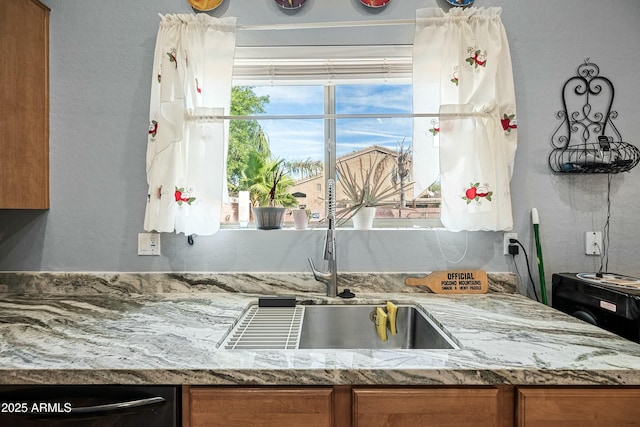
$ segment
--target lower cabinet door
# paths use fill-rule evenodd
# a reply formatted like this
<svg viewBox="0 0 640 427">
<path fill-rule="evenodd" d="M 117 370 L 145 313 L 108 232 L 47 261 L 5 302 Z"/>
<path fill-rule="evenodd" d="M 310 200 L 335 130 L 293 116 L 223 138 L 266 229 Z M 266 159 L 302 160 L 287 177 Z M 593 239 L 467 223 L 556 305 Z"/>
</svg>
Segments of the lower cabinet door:
<svg viewBox="0 0 640 427">
<path fill-rule="evenodd" d="M 414 427 L 419 426 L 442 427 L 492 427 L 513 425 L 513 393 L 494 388 L 473 387 L 463 388 L 382 388 L 370 389 L 353 387 L 353 427 Z"/>
<path fill-rule="evenodd" d="M 640 388 L 618 388 L 612 387 L 590 388 L 570 388 L 518 387 L 517 394 L 517 427 L 599 427 L 640 426 Z"/>
<path fill-rule="evenodd" d="M 184 400 L 184 411 L 183 422 L 186 427 L 245 427 L 249 426 L 262 427 L 284 426 L 291 427 L 332 427 L 332 387 L 300 387 L 290 388 L 268 387 L 253 388 L 239 387 L 198 387 L 194 386 L 189 388 Z"/>
</svg>

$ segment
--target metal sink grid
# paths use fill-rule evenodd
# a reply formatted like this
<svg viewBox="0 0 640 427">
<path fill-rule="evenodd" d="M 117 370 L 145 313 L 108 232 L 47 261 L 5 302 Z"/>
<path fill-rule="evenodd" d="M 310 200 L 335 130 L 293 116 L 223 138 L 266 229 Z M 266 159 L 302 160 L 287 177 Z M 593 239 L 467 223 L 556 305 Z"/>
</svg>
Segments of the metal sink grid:
<svg viewBox="0 0 640 427">
<path fill-rule="evenodd" d="M 231 333 L 224 341 L 222 346 L 226 349 L 294 349 L 298 348 L 304 313 L 304 306 L 288 307 L 261 307 L 254 305 L 249 308 Z"/>
</svg>

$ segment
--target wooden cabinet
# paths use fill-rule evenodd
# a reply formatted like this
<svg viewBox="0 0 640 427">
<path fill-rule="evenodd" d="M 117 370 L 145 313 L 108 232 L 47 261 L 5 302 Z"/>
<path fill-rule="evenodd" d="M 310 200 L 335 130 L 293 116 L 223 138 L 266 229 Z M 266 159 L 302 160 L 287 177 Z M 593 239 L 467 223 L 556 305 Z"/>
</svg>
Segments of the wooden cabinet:
<svg viewBox="0 0 640 427">
<path fill-rule="evenodd" d="M 513 425 L 513 391 L 507 387 L 446 387 L 424 388 L 353 388 L 353 427 L 403 427 L 426 426 L 449 427 L 507 427 Z"/>
<path fill-rule="evenodd" d="M 48 22 L 50 10 L 37 0 L 1 0 L 0 5 L 0 49 L 3 58 L 0 62 L 0 209 L 49 209 L 49 130 L 48 63 L 49 55 Z"/>
<path fill-rule="evenodd" d="M 248 426 L 261 427 L 283 426 L 292 427 L 329 427 L 333 425 L 332 395 L 333 391 L 332 387 L 260 387 L 256 388 L 238 387 L 185 387 L 183 394 L 183 427 L 244 427 Z"/>
<path fill-rule="evenodd" d="M 441 427 L 461 427 L 465 426 L 482 427 L 513 427 L 513 387 L 440 387 L 424 388 L 335 386 L 330 387 L 205 387 L 192 386 L 183 388 L 183 427 L 231 427 L 258 426 L 351 427 L 410 427 L 426 425 Z"/>
<path fill-rule="evenodd" d="M 519 387 L 517 391 L 517 427 L 600 427 L 623 426 L 640 426 L 640 388 L 593 387 L 589 388 L 561 387 Z"/>
<path fill-rule="evenodd" d="M 380 386 L 340 386 L 301 387 L 231 387 L 185 386 L 183 390 L 183 427 L 301 426 L 308 427 L 408 427 L 420 426 L 441 427 L 587 427 L 640 426 L 640 387 L 542 387 L 505 385 L 489 386 L 444 386 L 422 387 Z"/>
</svg>

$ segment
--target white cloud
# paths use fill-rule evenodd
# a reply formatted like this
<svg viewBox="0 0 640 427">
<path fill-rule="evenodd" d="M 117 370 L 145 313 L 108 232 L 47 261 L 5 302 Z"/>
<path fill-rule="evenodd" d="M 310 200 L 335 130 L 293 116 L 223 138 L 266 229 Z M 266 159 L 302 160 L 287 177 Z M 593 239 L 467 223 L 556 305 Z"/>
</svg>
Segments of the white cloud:
<svg viewBox="0 0 640 427">
<path fill-rule="evenodd" d="M 258 120 L 269 139 L 271 148 L 275 157 L 291 159 L 322 159 L 324 150 L 323 145 L 323 130 L 324 128 L 322 120 Z"/>
<path fill-rule="evenodd" d="M 266 114 L 323 114 L 323 88 L 320 86 L 256 86 L 253 90 L 258 96 L 268 95 L 270 102 L 266 106 Z"/>
</svg>

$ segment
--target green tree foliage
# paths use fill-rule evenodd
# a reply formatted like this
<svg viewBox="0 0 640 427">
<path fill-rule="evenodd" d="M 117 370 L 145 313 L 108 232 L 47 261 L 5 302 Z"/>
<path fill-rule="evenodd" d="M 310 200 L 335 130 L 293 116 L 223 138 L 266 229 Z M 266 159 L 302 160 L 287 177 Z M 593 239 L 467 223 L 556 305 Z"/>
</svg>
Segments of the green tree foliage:
<svg viewBox="0 0 640 427">
<path fill-rule="evenodd" d="M 322 162 L 309 159 L 305 161 L 288 161 L 273 159 L 267 136 L 257 120 L 230 120 L 229 143 L 227 166 L 228 187 L 231 194 L 237 194 L 241 189 L 250 191 L 251 203 L 255 206 L 267 206 L 274 205 L 286 207 L 294 207 L 298 205 L 297 200 L 288 192 L 295 182 L 291 175 L 305 177 L 316 175 L 322 171 Z M 232 87 L 231 108 L 231 115 L 249 116 L 265 112 L 265 107 L 269 102 L 269 96 L 257 96 L 251 86 Z"/>
<path fill-rule="evenodd" d="M 249 190 L 251 203 L 254 206 L 271 206 L 294 207 L 298 205 L 297 199 L 288 190 L 296 183 L 293 179 L 285 173 L 283 161 L 264 157 L 261 153 L 257 152 L 250 153 L 240 181 L 240 187 Z"/>
<path fill-rule="evenodd" d="M 227 165 L 227 175 L 230 193 L 235 194 L 240 190 L 249 188 L 240 188 L 240 183 L 251 153 L 259 153 L 265 159 L 271 156 L 268 140 L 257 120 L 231 120 L 229 128 L 229 143 Z M 255 95 L 252 87 L 244 86 L 232 87 L 231 102 L 231 115 L 248 115 L 264 113 L 265 105 L 269 103 L 269 97 Z"/>
</svg>

